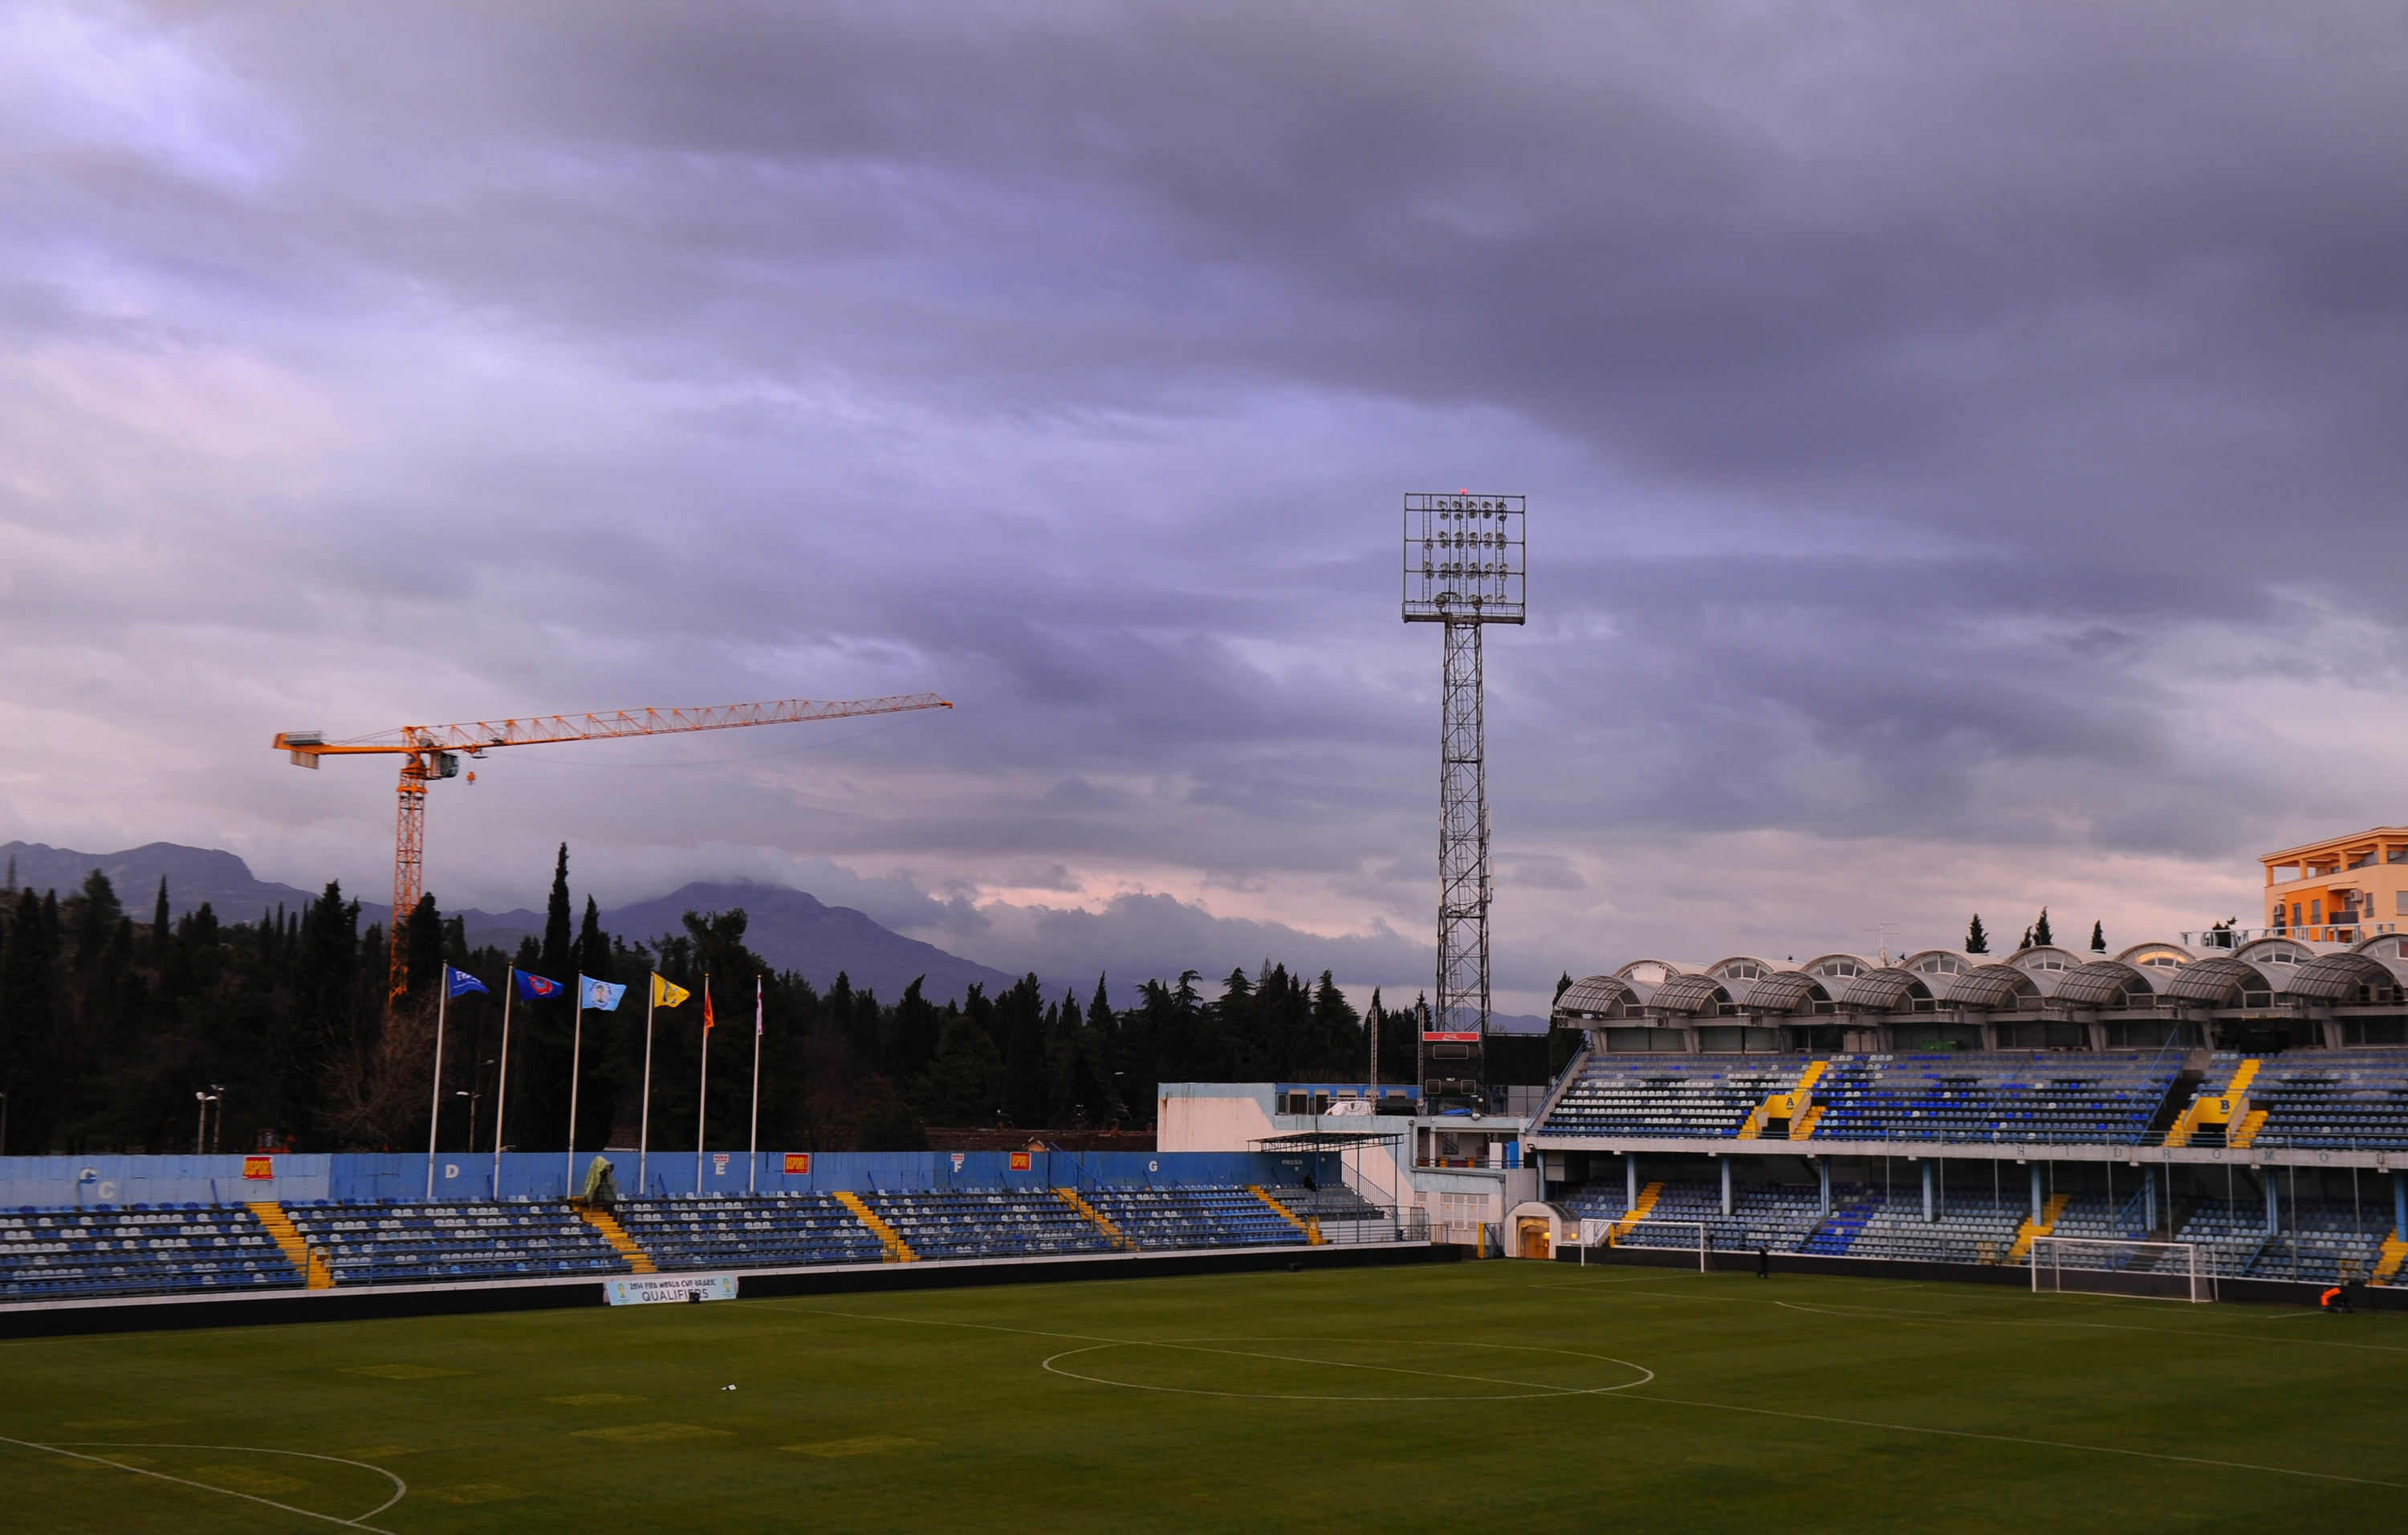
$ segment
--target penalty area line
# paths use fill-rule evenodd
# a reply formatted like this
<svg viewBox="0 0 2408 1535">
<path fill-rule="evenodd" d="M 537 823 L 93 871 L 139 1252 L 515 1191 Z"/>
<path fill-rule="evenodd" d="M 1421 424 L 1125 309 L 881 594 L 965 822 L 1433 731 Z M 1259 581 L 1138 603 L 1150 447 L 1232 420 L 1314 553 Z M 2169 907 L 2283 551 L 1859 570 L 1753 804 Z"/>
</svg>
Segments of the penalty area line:
<svg viewBox="0 0 2408 1535">
<path fill-rule="evenodd" d="M 252 1502 L 308 1518 L 369 1531 L 374 1535 L 393 1535 L 356 1519 L 344 1518 L 280 1502 L 272 1499 L 81 1453 L 54 1445 L 0 1436 L 0 1442 L 115 1469 L 138 1475 Z M 225 1449 L 237 1449 L 243 1447 L 216 1447 Z"/>
<path fill-rule="evenodd" d="M 2204 1466 L 2389 1488 L 2402 1487 L 2402 1484 L 2329 1473 L 2182 1455 L 1974 1431 L 1894 1424 L 1732 1404 L 1619 1392 L 1598 1394 L 1626 1400 L 1636 1400 L 1889 1431 L 1947 1437 Z"/>
</svg>

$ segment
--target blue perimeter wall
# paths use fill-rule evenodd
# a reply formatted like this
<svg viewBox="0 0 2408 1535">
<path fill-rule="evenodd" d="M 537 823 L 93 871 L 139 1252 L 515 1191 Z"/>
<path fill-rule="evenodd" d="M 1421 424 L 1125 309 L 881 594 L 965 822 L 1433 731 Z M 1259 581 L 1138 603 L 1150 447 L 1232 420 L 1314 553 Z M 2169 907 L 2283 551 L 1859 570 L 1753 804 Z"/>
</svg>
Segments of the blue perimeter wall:
<svg viewBox="0 0 2408 1535">
<path fill-rule="evenodd" d="M 424 1154 L 300 1154 L 274 1155 L 272 1179 L 245 1179 L 243 1155 L 102 1155 L 0 1158 L 0 1208 L 274 1201 L 419 1199 L 426 1197 L 429 1166 Z M 813 1153 L 809 1174 L 784 1172 L 785 1153 L 758 1153 L 758 1193 L 865 1190 L 1130 1185 L 1294 1184 L 1317 1171 L 1312 1155 L 1244 1153 L 1035 1152 L 1028 1171 L 1011 1171 L 1008 1153 Z M 568 1191 L 569 1158 L 559 1153 L 503 1153 L 499 1198 L 558 1200 Z M 434 1158 L 434 1198 L 458 1200 L 495 1198 L 494 1155 L 450 1151 Z M 696 1158 L 692 1152 L 653 1151 L 647 1160 L 645 1197 L 696 1193 Z M 710 1196 L 747 1193 L 749 1153 L 708 1153 L 701 1160 L 700 1192 Z M 637 1196 L 638 1154 L 615 1149 L 607 1153 L 624 1197 Z M 594 1152 L 575 1155 L 574 1191 L 580 1192 Z M 1319 1172 L 1337 1177 L 1335 1158 Z"/>
</svg>

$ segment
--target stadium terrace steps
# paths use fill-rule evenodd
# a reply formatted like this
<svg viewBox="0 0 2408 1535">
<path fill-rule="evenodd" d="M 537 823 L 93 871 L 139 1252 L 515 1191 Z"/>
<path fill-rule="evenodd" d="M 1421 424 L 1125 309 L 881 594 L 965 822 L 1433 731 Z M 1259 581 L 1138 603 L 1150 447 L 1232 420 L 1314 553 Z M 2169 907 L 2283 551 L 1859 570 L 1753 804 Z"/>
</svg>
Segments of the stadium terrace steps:
<svg viewBox="0 0 2408 1535">
<path fill-rule="evenodd" d="M 1629 1209 L 1610 1229 L 1608 1235 L 1609 1245 L 1617 1242 L 1645 1219 L 1652 1212 L 1663 1193 L 1666 1184 L 1660 1181 L 1648 1183 L 1641 1190 L 1638 1198 Z"/>
<path fill-rule="evenodd" d="M 1105 1186 L 1083 1191 L 1088 1202 L 1115 1224 L 1134 1247 L 1143 1250 L 1305 1244 L 1305 1233 L 1243 1187 L 1229 1185 Z M 1281 1189 L 1292 1201 L 1310 1198 L 1307 1191 Z"/>
<path fill-rule="evenodd" d="M 1317 1220 L 1309 1221 L 1297 1215 L 1285 1204 L 1274 1198 L 1260 1185 L 1247 1185 L 1248 1190 L 1278 1214 L 1305 1234 L 1308 1244 L 1320 1245 L 1322 1241 Z"/>
<path fill-rule="evenodd" d="M 627 1262 L 632 1272 L 640 1274 L 657 1272 L 656 1265 L 638 1244 L 633 1241 L 621 1225 L 608 1210 L 596 1208 L 580 1199 L 571 1199 L 571 1206 L 584 1222 L 595 1228 Z"/>
<path fill-rule="evenodd" d="M 1113 1251 L 1112 1244 L 1094 1225 L 1068 1208 L 1050 1188 L 992 1187 L 920 1190 L 881 1189 L 864 1192 L 863 1201 L 897 1232 L 907 1250 L 921 1258 L 981 1258 L 1045 1255 Z"/>
<path fill-rule="evenodd" d="M 2018 1227 L 2007 1258 L 2010 1263 L 2021 1263 L 2028 1254 L 2033 1242 L 2037 1238 L 2053 1234 L 2060 1217 L 2073 1198 L 2072 1194 L 2059 1194 L 2049 1197 L 2042 1208 L 2041 1218 L 2036 1221 L 2027 1217 Z"/>
<path fill-rule="evenodd" d="M 541 1277 L 601 1278 L 632 1272 L 786 1269 L 933 1260 L 1305 1245 L 1321 1222 L 1350 1223 L 1374 1241 L 1390 1214 L 1346 1188 L 1169 1184 L 1056 1189 L 1019 1187 L 679 1197 L 623 1200 L 608 1212 L 555 1200 L 260 1202 L 254 1205 L 29 1208 L 0 1215 L 0 1302 L 32 1302 L 208 1291 L 466 1283 Z"/>
<path fill-rule="evenodd" d="M 2374 1284 L 2390 1284 L 2396 1282 L 2401 1270 L 2403 1260 L 2408 1260 L 2408 1241 L 2401 1240 L 2401 1234 L 2395 1229 L 2384 1241 L 2379 1251 L 2377 1265 L 2372 1277 Z"/>
<path fill-rule="evenodd" d="M 1928 1052 L 1822 1057 L 1586 1053 L 1571 1069 L 1538 1128 L 1541 1136 L 1759 1140 L 1772 1122 L 1787 1117 L 1790 1140 L 2138 1143 L 2147 1136 L 2182 1073 L 2180 1061 L 2125 1053 L 2025 1053 Z M 2402 1091 L 2402 1123 L 2408 1126 L 2408 1090 Z"/>
<path fill-rule="evenodd" d="M 1737 1139 L 1744 1140 L 1758 1140 L 1773 1121 L 1787 1122 L 1791 1126 L 1789 1139 L 1799 1139 L 1795 1133 L 1797 1121 L 1811 1102 L 1815 1083 L 1828 1069 L 1828 1061 L 1817 1059 L 1807 1066 L 1794 1085 L 1785 1091 L 1770 1094 L 1750 1114 L 1738 1132 Z"/>
<path fill-rule="evenodd" d="M 1133 1245 L 1113 1223 L 1092 1206 L 1074 1188 L 1060 1187 L 1054 1190 L 1054 1194 L 1097 1227 L 1114 1247 L 1125 1250 Z"/>
<path fill-rule="evenodd" d="M 253 1211 L 244 1206 L 191 1205 L 22 1208 L 0 1216 L 0 1301 L 20 1302 L 137 1295 L 304 1287 L 308 1271 L 296 1268 Z"/>
<path fill-rule="evenodd" d="M 600 1276 L 629 1272 L 627 1261 L 569 1207 L 560 1202 L 414 1201 L 389 1202 L 318 1201 L 287 1203 L 283 1211 L 308 1246 L 322 1255 L 336 1284 L 440 1283 L 544 1276 Z"/>
<path fill-rule="evenodd" d="M 332 1288 L 335 1282 L 323 1257 L 306 1243 L 280 1204 L 270 1201 L 251 1202 L 247 1207 L 297 1270 L 306 1274 L 306 1287 L 310 1289 Z"/>
<path fill-rule="evenodd" d="M 835 1197 L 882 1243 L 885 1262 L 915 1262 L 918 1256 L 895 1228 L 863 1201 L 859 1195 L 850 1191 L 838 1191 Z"/>
<path fill-rule="evenodd" d="M 873 1264 L 888 1260 L 886 1244 L 847 1206 L 830 1194 L 804 1192 L 736 1197 L 681 1196 L 619 1202 L 615 1217 L 663 1271 L 796 1267 L 828 1264 Z"/>
<path fill-rule="evenodd" d="M 2247 1117 L 2247 1089 L 2262 1065 L 2261 1059 L 2243 1059 L 2226 1084 L 2211 1089 L 2204 1082 L 2167 1135 L 2165 1144 L 2175 1147 L 2188 1146 L 2195 1136 L 2207 1126 L 2229 1127 L 2236 1116 Z M 2260 1114 L 2258 1123 L 2262 1126 L 2264 1116 Z"/>
</svg>

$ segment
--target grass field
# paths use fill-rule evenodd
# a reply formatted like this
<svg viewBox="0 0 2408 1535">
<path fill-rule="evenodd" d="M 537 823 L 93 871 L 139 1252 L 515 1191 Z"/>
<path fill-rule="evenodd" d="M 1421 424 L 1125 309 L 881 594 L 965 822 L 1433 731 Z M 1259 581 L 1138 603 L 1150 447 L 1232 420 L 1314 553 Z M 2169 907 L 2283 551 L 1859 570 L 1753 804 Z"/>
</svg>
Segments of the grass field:
<svg viewBox="0 0 2408 1535">
<path fill-rule="evenodd" d="M 2390 1528 L 2408 1494 L 2408 1326 L 2397 1316 L 2032 1296 L 2006 1288 L 1498 1263 L 1241 1275 L 18 1341 L 0 1344 L 0 1527 L 57 1531 L 448 1530 L 1354 1528 L 2269 1530 Z"/>
</svg>

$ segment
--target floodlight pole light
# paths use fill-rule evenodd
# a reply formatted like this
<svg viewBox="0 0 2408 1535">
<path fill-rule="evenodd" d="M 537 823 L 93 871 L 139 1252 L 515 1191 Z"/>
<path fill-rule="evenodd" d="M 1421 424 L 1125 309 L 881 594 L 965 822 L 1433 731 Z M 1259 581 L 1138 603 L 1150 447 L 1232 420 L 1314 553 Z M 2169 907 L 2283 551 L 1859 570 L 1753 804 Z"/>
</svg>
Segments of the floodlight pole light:
<svg viewBox="0 0 2408 1535">
<path fill-rule="evenodd" d="M 1524 624 L 1526 571 L 1526 496 L 1475 494 L 1407 494 L 1403 509 L 1402 617 L 1406 623 L 1437 623 L 1443 626 L 1440 856 L 1440 889 L 1435 1006 L 1417 1050 L 1417 1081 L 1427 1095 L 1434 1049 L 1444 1045 L 1450 1069 L 1439 1075 L 1481 1081 L 1491 1005 L 1487 913 L 1492 897 L 1484 782 L 1484 704 L 1482 628 L 1489 624 Z"/>
</svg>

